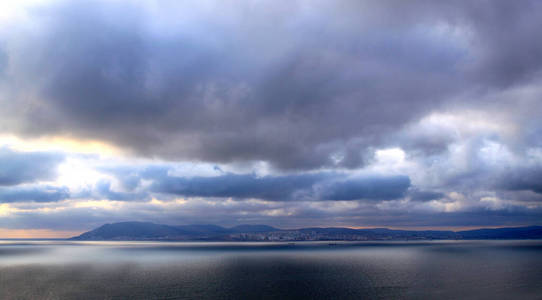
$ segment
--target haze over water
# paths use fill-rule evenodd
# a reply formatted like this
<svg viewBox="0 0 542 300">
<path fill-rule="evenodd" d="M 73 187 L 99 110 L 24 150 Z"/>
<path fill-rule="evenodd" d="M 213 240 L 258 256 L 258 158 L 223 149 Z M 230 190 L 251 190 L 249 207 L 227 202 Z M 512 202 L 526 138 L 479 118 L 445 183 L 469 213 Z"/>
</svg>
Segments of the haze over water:
<svg viewBox="0 0 542 300">
<path fill-rule="evenodd" d="M 358 299 L 362 298 L 425 299 L 507 298 L 540 299 L 542 294 L 542 241 L 471 241 L 330 243 L 326 242 L 276 243 L 244 243 L 84 242 L 11 240 L 0 243 L 0 299 L 186 299 Z"/>
</svg>

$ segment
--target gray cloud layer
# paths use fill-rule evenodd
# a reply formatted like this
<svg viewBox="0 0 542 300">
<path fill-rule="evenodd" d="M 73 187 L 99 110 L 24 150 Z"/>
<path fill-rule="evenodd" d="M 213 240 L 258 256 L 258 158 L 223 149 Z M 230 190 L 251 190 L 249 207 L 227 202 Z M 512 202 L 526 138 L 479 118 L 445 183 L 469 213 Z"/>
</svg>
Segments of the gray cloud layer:
<svg viewBox="0 0 542 300">
<path fill-rule="evenodd" d="M 33 185 L 29 186 L 3 187 L 0 187 L 0 203 L 25 202 L 55 202 L 67 199 L 70 197 L 69 189 L 65 187 L 59 187 L 43 185 Z"/>
<path fill-rule="evenodd" d="M 450 98 L 468 91 L 499 89 L 531 80 L 540 72 L 542 42 L 535 38 L 542 22 L 540 3 L 536 1 L 492 1 L 441 3 L 430 1 L 418 1 L 407 4 L 390 1 L 369 2 L 345 1 L 306 3 L 302 1 L 245 3 L 177 4 L 168 1 L 163 7 L 148 10 L 149 5 L 102 1 L 61 2 L 32 11 L 32 24 L 17 24 L 0 39 L 5 56 L 3 84 L 4 103 L 2 127 L 30 135 L 70 133 L 80 137 L 104 139 L 143 155 L 219 162 L 264 160 L 281 169 L 308 169 L 326 166 L 359 167 L 370 158 L 372 148 L 392 143 L 385 137 L 410 121 L 449 102 Z"/>
<path fill-rule="evenodd" d="M 137 189 L 143 180 L 151 183 L 148 187 L 144 187 L 141 192 L 129 193 L 121 193 L 112 191 L 110 182 L 99 182 L 96 187 L 99 195 L 114 200 L 139 200 L 146 197 L 147 193 L 157 193 L 187 197 L 220 198 L 249 199 L 259 199 L 275 201 L 286 201 L 357 200 L 389 200 L 404 197 L 411 184 L 409 176 L 385 176 L 376 174 L 361 176 L 348 176 L 347 174 L 330 172 L 308 173 L 301 173 L 286 175 L 276 175 L 258 176 L 254 174 L 244 174 L 224 173 L 214 176 L 187 176 L 171 175 L 172 168 L 165 166 L 149 166 L 141 169 L 126 167 L 110 167 L 103 170 L 116 176 L 122 187 L 126 188 L 125 178 L 130 178 L 129 190 Z"/>
<path fill-rule="evenodd" d="M 58 164 L 64 160 L 64 155 L 56 153 L 42 152 L 17 152 L 4 147 L 5 148 L 0 148 L 0 186 L 9 186 L 24 183 L 29 183 L 41 180 L 54 180 L 56 176 L 56 168 Z"/>
<path fill-rule="evenodd" d="M 230 174 L 214 177 L 194 177 L 190 178 L 168 177 L 156 182 L 152 189 L 157 192 L 163 192 L 185 196 L 251 198 L 271 200 L 301 200 L 305 199 L 314 200 L 383 200 L 401 198 L 410 186 L 410 179 L 405 176 L 395 176 L 387 177 L 377 176 L 358 178 L 344 178 L 344 175 L 320 173 L 321 174 L 306 174 L 283 176 L 271 176 L 257 177 L 253 175 L 242 175 Z"/>
</svg>

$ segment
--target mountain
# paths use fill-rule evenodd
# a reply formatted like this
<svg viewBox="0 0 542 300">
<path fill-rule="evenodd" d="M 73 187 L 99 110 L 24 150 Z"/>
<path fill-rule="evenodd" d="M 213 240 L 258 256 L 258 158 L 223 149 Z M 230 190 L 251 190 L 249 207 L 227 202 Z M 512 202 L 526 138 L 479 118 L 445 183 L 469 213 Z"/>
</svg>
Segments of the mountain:
<svg viewBox="0 0 542 300">
<path fill-rule="evenodd" d="M 254 233 L 275 231 L 280 230 L 270 226 L 264 225 L 241 225 L 230 228 L 225 228 L 217 225 L 207 224 L 196 224 L 175 226 L 142 222 L 118 222 L 120 223 L 105 224 L 95 229 L 71 238 L 71 240 L 232 240 L 228 236 L 232 234 Z"/>
<path fill-rule="evenodd" d="M 463 239 L 542 239 L 542 226 L 531 226 L 529 227 L 500 228 L 498 229 L 479 229 L 475 230 L 463 231 L 458 232 L 459 236 Z"/>
<path fill-rule="evenodd" d="M 79 240 L 121 240 L 126 239 L 130 240 L 145 239 L 154 239 L 177 238 L 186 234 L 187 232 L 182 229 L 160 224 L 137 222 L 120 222 L 122 223 L 107 224 L 88 232 L 86 232 L 77 237 L 72 238 Z"/>
<path fill-rule="evenodd" d="M 142 222 L 123 222 L 119 223 L 107 224 L 72 238 L 72 240 L 167 240 L 171 241 L 194 240 L 221 241 L 316 241 L 337 240 L 352 241 L 375 240 L 422 240 L 445 239 L 542 239 L 542 226 L 538 226 L 507 228 L 482 229 L 463 231 L 439 231 L 429 230 L 425 231 L 405 230 L 394 230 L 385 228 L 363 229 L 342 228 L 338 227 L 324 228 L 279 229 L 265 225 L 241 225 L 229 228 L 210 224 L 202 225 L 198 224 L 175 226 Z"/>
</svg>

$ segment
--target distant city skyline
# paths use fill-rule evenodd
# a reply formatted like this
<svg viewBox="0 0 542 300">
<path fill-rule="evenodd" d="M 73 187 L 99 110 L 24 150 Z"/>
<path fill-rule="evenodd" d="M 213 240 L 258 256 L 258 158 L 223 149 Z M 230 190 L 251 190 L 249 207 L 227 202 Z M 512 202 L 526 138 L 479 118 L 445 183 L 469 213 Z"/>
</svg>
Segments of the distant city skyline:
<svg viewBox="0 0 542 300">
<path fill-rule="evenodd" d="M 542 225 L 542 74 L 542 2 L 538 1 L 318 1 L 105 1 L 22 0 L 0 2 L 0 238 L 69 237 L 110 222 L 139 221 L 173 225 L 194 224 L 238 225 L 243 224 L 264 224 L 281 228 L 328 227 L 454 230 Z"/>
</svg>

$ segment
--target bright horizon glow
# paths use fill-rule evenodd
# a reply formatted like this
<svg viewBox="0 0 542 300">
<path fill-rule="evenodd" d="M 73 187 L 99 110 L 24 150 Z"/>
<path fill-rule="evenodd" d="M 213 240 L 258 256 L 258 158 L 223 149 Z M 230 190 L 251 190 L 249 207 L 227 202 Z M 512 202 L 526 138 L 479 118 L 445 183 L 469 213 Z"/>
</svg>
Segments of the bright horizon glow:
<svg viewBox="0 0 542 300">
<path fill-rule="evenodd" d="M 95 154 L 105 156 L 120 156 L 123 152 L 119 149 L 102 141 L 92 140 L 80 140 L 72 138 L 58 136 L 34 138 L 22 138 L 12 134 L 0 134 L 0 145 L 5 147 L 7 146 L 15 150 L 24 151 L 59 151 L 86 154 Z"/>
<path fill-rule="evenodd" d="M 77 231 L 59 231 L 44 229 L 10 229 L 0 228 L 0 239 L 62 239 L 71 237 L 76 236 L 83 232 Z"/>
</svg>

